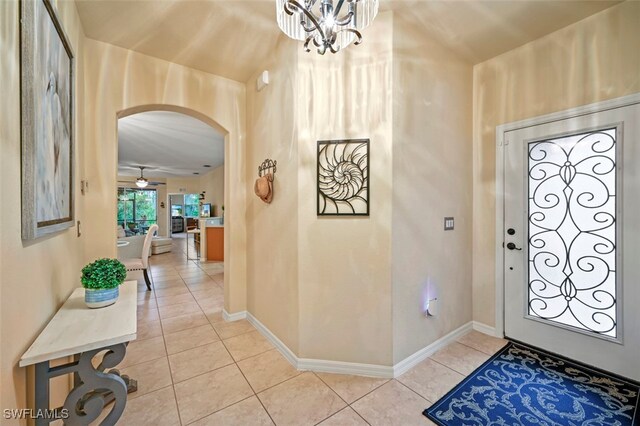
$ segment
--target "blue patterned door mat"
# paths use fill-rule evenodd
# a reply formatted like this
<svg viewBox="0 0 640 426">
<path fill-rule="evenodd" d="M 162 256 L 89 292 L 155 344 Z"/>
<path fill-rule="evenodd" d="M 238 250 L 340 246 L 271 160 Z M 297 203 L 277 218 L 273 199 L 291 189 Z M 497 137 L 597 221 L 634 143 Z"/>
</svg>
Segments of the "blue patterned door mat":
<svg viewBox="0 0 640 426">
<path fill-rule="evenodd" d="M 508 425 L 565 426 L 598 426 L 603 425 L 640 426 L 640 388 L 638 384 L 516 343 L 511 342 L 428 409 L 424 410 L 423 414 L 438 425 L 455 426 L 504 426 Z"/>
</svg>

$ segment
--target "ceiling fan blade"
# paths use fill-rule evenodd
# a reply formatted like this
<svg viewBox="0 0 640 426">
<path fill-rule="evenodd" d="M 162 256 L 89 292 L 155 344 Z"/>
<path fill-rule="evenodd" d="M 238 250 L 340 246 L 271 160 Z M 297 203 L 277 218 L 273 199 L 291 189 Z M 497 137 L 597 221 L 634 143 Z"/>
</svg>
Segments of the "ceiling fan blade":
<svg viewBox="0 0 640 426">
<path fill-rule="evenodd" d="M 148 186 L 153 186 L 166 185 L 166 183 L 162 182 L 157 182 L 149 181 L 148 184 Z M 126 184 L 134 186 L 136 184 L 135 181 L 118 181 L 118 183 L 122 184 Z M 136 188 L 132 188 L 130 189 L 134 189 Z"/>
</svg>

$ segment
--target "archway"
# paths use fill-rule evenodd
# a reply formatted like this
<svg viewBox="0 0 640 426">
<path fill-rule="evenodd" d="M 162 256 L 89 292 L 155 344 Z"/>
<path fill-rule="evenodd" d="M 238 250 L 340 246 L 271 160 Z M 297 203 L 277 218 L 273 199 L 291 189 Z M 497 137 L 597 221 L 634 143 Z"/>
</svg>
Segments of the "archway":
<svg viewBox="0 0 640 426">
<path fill-rule="evenodd" d="M 193 109 L 175 105 L 165 104 L 147 104 L 124 109 L 116 113 L 116 153 L 113 166 L 116 178 L 118 174 L 118 123 L 120 119 L 140 113 L 156 111 L 166 111 L 179 113 L 197 119 L 218 132 L 224 136 L 224 148 L 225 164 L 232 151 L 229 146 L 231 142 L 230 132 L 209 116 Z M 231 226 L 224 226 L 224 307 L 227 312 L 233 312 L 232 306 L 244 306 L 246 300 L 241 300 L 245 292 L 244 287 L 245 283 L 242 276 L 237 276 L 230 267 L 234 247 L 244 247 L 244 235 L 238 235 L 230 230 Z M 231 167 L 224 167 L 224 203 L 227 207 L 225 211 L 225 221 L 233 222 L 234 217 L 241 219 L 240 209 L 234 209 L 234 204 L 229 195 L 232 185 L 230 176 L 232 172 Z M 117 187 L 115 180 L 112 184 Z"/>
</svg>

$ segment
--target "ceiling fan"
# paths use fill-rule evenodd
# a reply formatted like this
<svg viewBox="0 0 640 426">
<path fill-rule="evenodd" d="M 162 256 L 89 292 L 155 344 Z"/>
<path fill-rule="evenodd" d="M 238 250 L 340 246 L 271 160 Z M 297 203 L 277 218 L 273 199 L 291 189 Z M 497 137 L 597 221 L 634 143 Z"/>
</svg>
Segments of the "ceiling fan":
<svg viewBox="0 0 640 426">
<path fill-rule="evenodd" d="M 149 185 L 153 186 L 162 185 L 166 185 L 166 183 L 162 182 L 150 181 L 144 177 L 144 169 L 146 169 L 149 167 L 141 166 L 137 166 L 140 170 L 140 175 L 135 181 L 136 186 L 140 188 L 145 188 Z M 129 181 L 118 181 L 118 183 L 125 183 L 130 184 L 134 182 Z"/>
</svg>

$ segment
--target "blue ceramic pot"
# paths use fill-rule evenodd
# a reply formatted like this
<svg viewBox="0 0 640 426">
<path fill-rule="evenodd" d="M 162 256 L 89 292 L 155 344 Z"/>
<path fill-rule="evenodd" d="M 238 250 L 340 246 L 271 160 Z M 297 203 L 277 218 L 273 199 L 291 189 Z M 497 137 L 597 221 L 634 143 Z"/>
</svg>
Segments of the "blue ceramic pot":
<svg viewBox="0 0 640 426">
<path fill-rule="evenodd" d="M 106 289 L 85 289 L 85 301 L 86 305 L 90 308 L 99 308 L 108 306 L 114 304 L 118 298 L 119 294 L 119 286 L 114 288 Z"/>
</svg>

